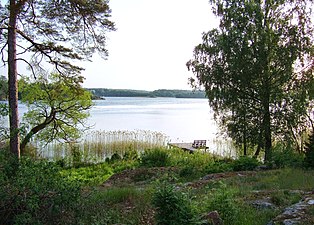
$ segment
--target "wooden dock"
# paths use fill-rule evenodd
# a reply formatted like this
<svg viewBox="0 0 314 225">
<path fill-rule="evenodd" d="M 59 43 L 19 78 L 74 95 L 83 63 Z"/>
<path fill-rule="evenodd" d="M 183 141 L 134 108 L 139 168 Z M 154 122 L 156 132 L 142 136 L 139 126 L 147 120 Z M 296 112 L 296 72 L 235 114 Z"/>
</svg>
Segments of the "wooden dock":
<svg viewBox="0 0 314 225">
<path fill-rule="evenodd" d="M 193 153 L 195 151 L 200 150 L 200 148 L 196 148 L 192 147 L 193 143 L 168 143 L 168 146 L 171 148 L 179 148 L 183 150 L 188 151 L 191 153 Z M 207 147 L 204 148 L 202 149 L 206 151 Z"/>
</svg>

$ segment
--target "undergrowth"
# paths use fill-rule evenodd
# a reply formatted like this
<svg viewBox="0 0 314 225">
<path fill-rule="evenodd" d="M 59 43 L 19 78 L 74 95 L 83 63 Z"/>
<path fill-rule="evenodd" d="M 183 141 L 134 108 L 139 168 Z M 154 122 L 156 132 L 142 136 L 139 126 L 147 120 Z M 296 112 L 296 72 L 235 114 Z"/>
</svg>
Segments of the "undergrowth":
<svg viewBox="0 0 314 225">
<path fill-rule="evenodd" d="M 119 157 L 113 157 L 105 162 L 97 164 L 76 163 L 73 167 L 67 167 L 61 162 L 53 163 L 46 160 L 34 160 L 25 157 L 18 162 L 4 152 L 0 152 L 0 221 L 6 224 L 167 224 L 206 224 L 211 223 L 206 216 L 210 211 L 217 211 L 225 224 L 236 225 L 244 224 L 251 225 L 267 224 L 281 209 L 297 202 L 302 198 L 300 191 L 312 191 L 314 184 L 313 170 L 302 170 L 302 155 L 297 155 L 289 149 L 285 149 L 281 146 L 274 148 L 274 157 L 272 162 L 280 169 L 265 171 L 254 171 L 261 163 L 251 157 L 241 157 L 237 159 L 223 158 L 200 152 L 191 153 L 176 149 L 156 148 L 148 149 L 140 154 L 134 151 Z M 120 177 L 119 186 L 102 185 L 113 175 L 126 170 L 130 171 L 130 177 L 123 183 L 124 177 Z M 251 201 L 265 198 L 275 205 L 276 209 L 258 209 L 252 206 Z M 212 173 L 227 173 L 233 176 L 223 179 L 199 180 L 206 175 Z M 234 171 L 254 170 L 248 174 Z M 134 169 L 138 173 L 131 173 Z"/>
</svg>

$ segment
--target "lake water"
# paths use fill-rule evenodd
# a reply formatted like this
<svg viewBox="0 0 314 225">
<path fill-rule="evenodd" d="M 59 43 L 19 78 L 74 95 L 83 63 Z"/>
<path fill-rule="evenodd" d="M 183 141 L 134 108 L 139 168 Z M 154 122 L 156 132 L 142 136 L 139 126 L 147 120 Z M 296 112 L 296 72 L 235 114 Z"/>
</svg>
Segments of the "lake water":
<svg viewBox="0 0 314 225">
<path fill-rule="evenodd" d="M 208 141 L 207 146 L 214 152 L 223 155 L 233 156 L 235 152 L 230 141 L 223 138 L 217 138 L 218 129 L 216 124 L 213 119 L 213 113 L 210 108 L 207 99 L 193 99 L 171 98 L 147 98 L 125 97 L 106 97 L 106 99 L 94 101 L 95 104 L 90 111 L 90 116 L 86 124 L 91 125 L 93 130 L 104 131 L 130 131 L 145 130 L 159 132 L 168 137 L 168 142 L 191 142 L 202 139 Z M 20 104 L 19 109 L 20 117 L 27 109 L 25 105 Z"/>
<path fill-rule="evenodd" d="M 145 98 L 123 97 L 107 97 L 106 100 L 99 100 L 95 101 L 95 105 L 92 109 L 88 124 L 93 125 L 93 129 L 98 130 L 112 131 L 113 130 L 147 130 L 160 132 L 168 136 L 171 142 L 191 142 L 196 139 L 202 139 L 209 140 L 215 138 L 217 131 L 217 126 L 213 120 L 211 111 L 207 99 L 192 99 L 170 98 Z"/>
</svg>

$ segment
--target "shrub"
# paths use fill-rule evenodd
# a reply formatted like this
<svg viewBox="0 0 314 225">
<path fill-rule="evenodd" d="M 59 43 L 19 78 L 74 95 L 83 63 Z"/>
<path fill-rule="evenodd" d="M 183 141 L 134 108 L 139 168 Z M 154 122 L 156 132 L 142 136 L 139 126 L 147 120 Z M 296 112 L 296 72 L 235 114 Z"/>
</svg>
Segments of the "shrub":
<svg viewBox="0 0 314 225">
<path fill-rule="evenodd" d="M 304 166 L 307 168 L 314 168 L 314 132 L 312 132 L 312 133 L 309 137 L 309 139 L 307 143 L 305 145 L 305 151 Z"/>
<path fill-rule="evenodd" d="M 196 220 L 191 205 L 187 196 L 185 193 L 174 190 L 176 189 L 172 185 L 164 184 L 156 190 L 153 195 L 152 202 L 154 207 L 156 207 L 156 213 L 155 217 L 157 225 L 180 225 L 184 224 L 185 225 L 196 224 Z"/>
<path fill-rule="evenodd" d="M 239 208 L 237 203 L 234 199 L 234 192 L 232 189 L 228 189 L 224 183 L 220 182 L 220 188 L 219 188 L 214 192 L 213 192 L 209 202 L 209 211 L 218 211 L 219 214 L 223 220 L 225 224 L 234 224 L 238 217 L 239 212 L 238 208 Z"/>
<path fill-rule="evenodd" d="M 141 159 L 141 166 L 148 167 L 162 167 L 167 166 L 169 159 L 169 154 L 167 150 L 168 149 L 156 148 L 155 149 L 149 150 L 147 150 L 142 154 Z"/>
<path fill-rule="evenodd" d="M 194 178 L 199 176 L 200 172 L 195 166 L 189 164 L 185 166 L 180 169 L 179 175 L 180 177 L 189 178 Z"/>
<path fill-rule="evenodd" d="M 117 153 L 115 153 L 111 156 L 110 161 L 111 162 L 113 162 L 121 160 L 123 158 Z"/>
<path fill-rule="evenodd" d="M 279 168 L 290 167 L 299 168 L 297 167 L 302 167 L 303 163 L 303 155 L 302 155 L 294 150 L 292 147 L 287 147 L 282 144 L 278 143 L 273 147 L 272 160 L 272 161 L 275 167 Z"/>
<path fill-rule="evenodd" d="M 77 167 L 81 166 L 83 163 L 82 156 L 82 152 L 80 150 L 78 145 L 72 144 L 70 146 L 70 150 L 72 162 L 72 166 Z"/>
<path fill-rule="evenodd" d="M 221 160 L 217 160 L 212 163 L 208 164 L 206 167 L 206 173 L 216 173 L 232 171 L 233 170 L 232 166 L 232 162 L 234 162 L 230 159 L 223 159 Z"/>
<path fill-rule="evenodd" d="M 238 171 L 253 170 L 259 165 L 259 163 L 257 159 L 246 156 L 241 156 L 240 158 L 236 160 L 232 163 L 232 167 L 234 171 Z"/>
<path fill-rule="evenodd" d="M 76 212 L 75 209 L 78 203 L 78 199 L 80 195 L 80 187 L 77 183 L 69 181 L 61 176 L 59 172 L 59 168 L 53 163 L 46 161 L 33 161 L 27 158 L 22 158 L 17 166 L 8 162 L 1 151 L 0 164 L 0 175 L 0 221 L 4 224 L 68 224 L 75 223 Z"/>
<path fill-rule="evenodd" d="M 128 152 L 127 150 L 123 156 L 123 159 L 126 160 L 137 160 L 139 157 L 139 155 L 137 151 L 133 149 L 129 149 Z"/>
</svg>

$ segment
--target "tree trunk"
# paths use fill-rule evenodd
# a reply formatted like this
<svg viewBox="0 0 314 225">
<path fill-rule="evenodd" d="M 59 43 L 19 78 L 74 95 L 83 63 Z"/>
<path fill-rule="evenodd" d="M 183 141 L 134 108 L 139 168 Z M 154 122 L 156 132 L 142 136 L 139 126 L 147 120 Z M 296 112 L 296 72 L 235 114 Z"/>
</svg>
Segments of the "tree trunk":
<svg viewBox="0 0 314 225">
<path fill-rule="evenodd" d="M 269 105 L 269 101 L 265 101 L 264 106 L 264 111 L 263 126 L 265 142 L 265 156 L 264 160 L 265 162 L 269 162 L 271 160 L 272 154 L 272 149 L 271 130 L 271 122 Z"/>
<path fill-rule="evenodd" d="M 243 155 L 246 156 L 247 156 L 247 138 L 246 131 L 246 127 L 244 128 L 243 137 L 243 147 L 244 147 L 243 151 Z"/>
<path fill-rule="evenodd" d="M 18 158 L 20 157 L 19 123 L 18 112 L 18 96 L 17 73 L 16 49 L 16 31 L 17 15 L 16 4 L 15 0 L 10 0 L 10 16 L 9 20 L 8 39 L 8 73 L 9 103 L 10 139 L 10 149 L 13 154 Z"/>
<path fill-rule="evenodd" d="M 54 111 L 51 116 L 46 119 L 45 122 L 42 123 L 32 128 L 30 132 L 28 133 L 27 134 L 21 143 L 20 147 L 21 151 L 22 155 L 23 154 L 26 146 L 29 142 L 33 135 L 37 134 L 38 132 L 42 130 L 47 126 L 54 120 L 55 116 L 56 113 Z"/>
<path fill-rule="evenodd" d="M 267 162 L 271 161 L 272 153 L 271 127 L 270 104 L 270 95 L 271 97 L 270 90 L 272 89 L 271 80 L 271 67 L 270 69 L 271 61 L 271 52 L 268 51 L 272 48 L 272 41 L 270 23 L 271 19 L 270 13 L 271 9 L 271 5 L 270 0 L 264 0 L 265 8 L 265 15 L 264 22 L 265 36 L 263 37 L 264 41 L 263 54 L 263 59 L 265 63 L 262 69 L 263 73 L 263 92 L 264 92 L 262 97 L 263 117 L 264 144 L 265 152 L 265 156 L 264 161 Z"/>
<path fill-rule="evenodd" d="M 243 147 L 244 145 L 243 154 L 245 156 L 247 156 L 247 124 L 246 117 L 246 113 L 245 111 L 243 117 L 244 123 L 243 138 Z"/>
<path fill-rule="evenodd" d="M 263 132 L 261 129 L 259 132 L 258 141 L 258 145 L 256 151 L 254 155 L 254 158 L 257 158 L 258 157 L 263 146 Z"/>
</svg>

